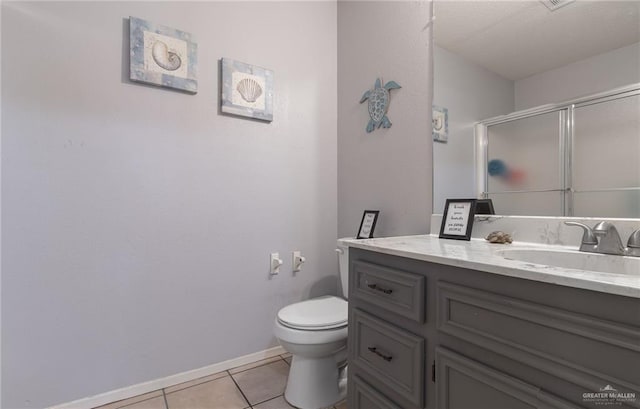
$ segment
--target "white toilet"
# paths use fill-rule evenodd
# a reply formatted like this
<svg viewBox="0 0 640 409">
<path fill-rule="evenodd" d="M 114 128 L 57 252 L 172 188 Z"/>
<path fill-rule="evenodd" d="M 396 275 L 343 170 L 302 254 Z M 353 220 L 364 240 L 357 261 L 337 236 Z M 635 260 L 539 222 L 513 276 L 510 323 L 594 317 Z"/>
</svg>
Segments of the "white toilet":
<svg viewBox="0 0 640 409">
<path fill-rule="evenodd" d="M 276 318 L 274 332 L 283 348 L 293 355 L 284 398 L 292 405 L 302 409 L 318 409 L 330 406 L 346 398 L 347 314 L 347 300 L 334 296 L 324 296 L 288 305 L 279 311 Z M 346 299 L 348 292 L 348 248 L 338 241 L 338 249 L 340 272 L 343 294 Z"/>
</svg>

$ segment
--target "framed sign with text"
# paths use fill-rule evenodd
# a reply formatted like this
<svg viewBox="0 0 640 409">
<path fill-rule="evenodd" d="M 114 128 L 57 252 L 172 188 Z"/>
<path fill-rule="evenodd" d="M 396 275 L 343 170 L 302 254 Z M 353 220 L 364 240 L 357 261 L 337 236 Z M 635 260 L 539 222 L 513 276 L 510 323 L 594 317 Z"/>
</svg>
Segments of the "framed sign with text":
<svg viewBox="0 0 640 409">
<path fill-rule="evenodd" d="M 372 238 L 375 227 L 379 213 L 379 210 L 365 210 L 363 216 L 358 233 L 356 238 L 361 239 Z"/>
<path fill-rule="evenodd" d="M 446 202 L 440 232 L 439 237 L 442 238 L 464 240 L 470 240 L 474 217 L 476 203 L 476 199 L 447 199 Z"/>
</svg>

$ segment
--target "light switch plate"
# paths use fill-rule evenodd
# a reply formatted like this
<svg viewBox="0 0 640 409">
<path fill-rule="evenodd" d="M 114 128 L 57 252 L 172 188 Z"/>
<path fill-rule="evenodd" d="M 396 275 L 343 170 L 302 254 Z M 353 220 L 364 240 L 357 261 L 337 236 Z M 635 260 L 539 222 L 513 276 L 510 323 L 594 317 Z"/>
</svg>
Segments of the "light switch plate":
<svg viewBox="0 0 640 409">
<path fill-rule="evenodd" d="M 277 253 L 271 253 L 270 256 L 270 273 L 271 275 L 275 275 L 279 274 L 280 270 L 280 267 L 283 263 L 279 256 L 279 253 L 275 252 Z"/>
</svg>

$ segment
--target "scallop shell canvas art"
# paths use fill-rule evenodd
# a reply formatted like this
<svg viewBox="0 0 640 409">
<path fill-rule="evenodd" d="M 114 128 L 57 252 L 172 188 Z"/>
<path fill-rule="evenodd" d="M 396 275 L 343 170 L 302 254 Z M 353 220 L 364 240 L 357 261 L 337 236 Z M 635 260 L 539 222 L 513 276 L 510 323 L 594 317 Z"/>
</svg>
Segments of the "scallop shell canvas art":
<svg viewBox="0 0 640 409">
<path fill-rule="evenodd" d="M 264 83 L 257 79 L 251 78 L 243 78 L 237 83 L 236 89 L 240 95 L 243 101 L 250 103 L 255 103 L 259 97 L 263 94 L 263 89 Z"/>
<path fill-rule="evenodd" d="M 257 66 L 229 59 L 224 57 L 221 61 L 222 74 L 221 103 L 221 111 L 224 113 L 267 121 L 273 121 L 273 71 Z"/>
<path fill-rule="evenodd" d="M 130 17 L 130 80 L 175 89 L 191 93 L 197 93 L 197 79 L 196 75 L 197 63 L 197 46 L 190 33 L 164 26 L 154 24 L 146 20 Z"/>
</svg>

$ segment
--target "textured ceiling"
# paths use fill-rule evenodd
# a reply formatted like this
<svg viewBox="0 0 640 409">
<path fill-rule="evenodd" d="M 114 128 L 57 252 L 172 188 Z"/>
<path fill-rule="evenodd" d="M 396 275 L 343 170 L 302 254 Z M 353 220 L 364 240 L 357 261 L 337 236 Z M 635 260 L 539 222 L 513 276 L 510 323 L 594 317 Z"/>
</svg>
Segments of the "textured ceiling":
<svg viewBox="0 0 640 409">
<path fill-rule="evenodd" d="M 517 80 L 640 41 L 640 1 L 596 1 L 578 0 L 551 13 L 540 1 L 488 1 L 484 0 L 466 1 L 435 0 L 434 40 L 437 45 L 464 57 L 508 79 Z"/>
</svg>

